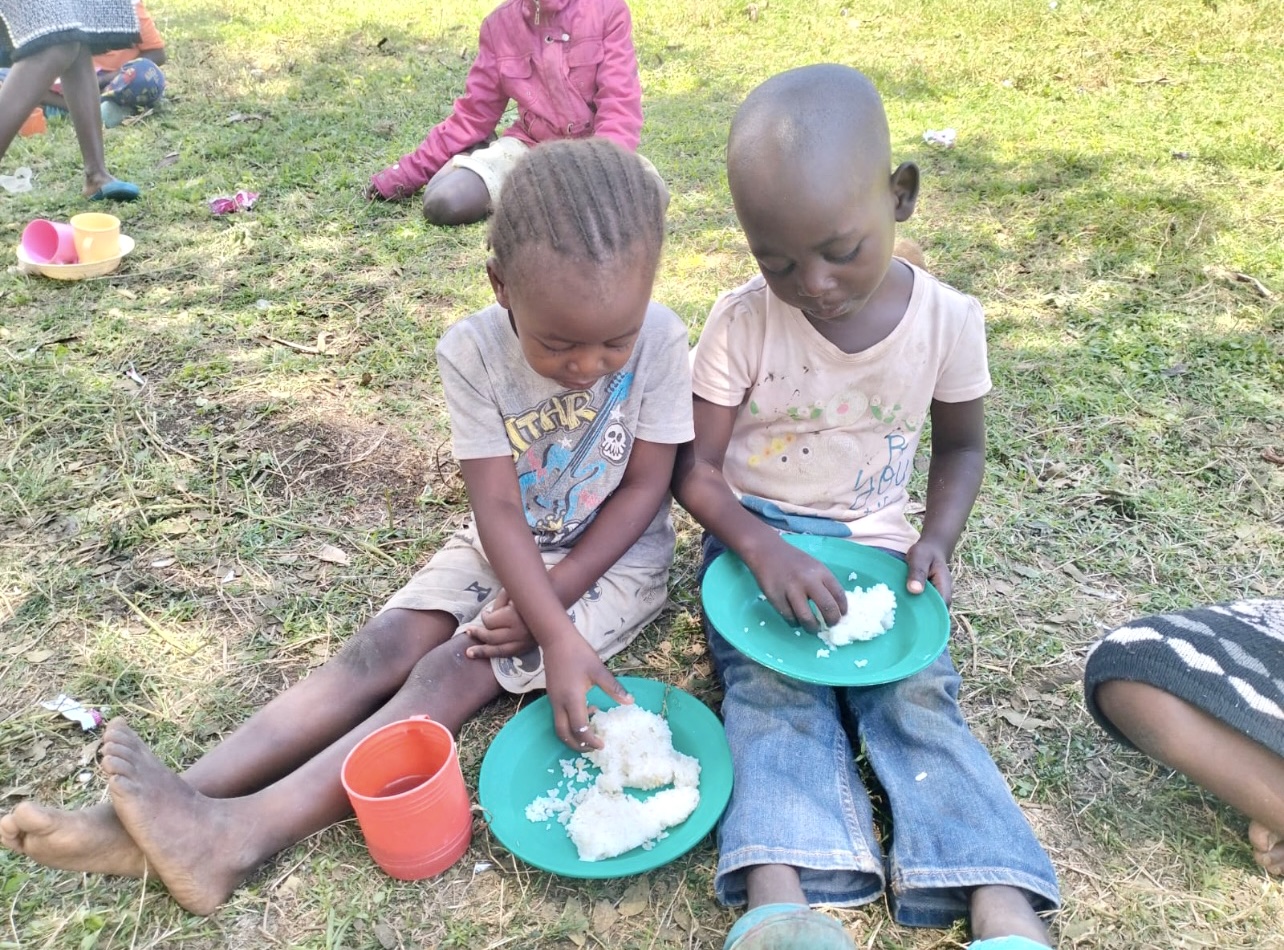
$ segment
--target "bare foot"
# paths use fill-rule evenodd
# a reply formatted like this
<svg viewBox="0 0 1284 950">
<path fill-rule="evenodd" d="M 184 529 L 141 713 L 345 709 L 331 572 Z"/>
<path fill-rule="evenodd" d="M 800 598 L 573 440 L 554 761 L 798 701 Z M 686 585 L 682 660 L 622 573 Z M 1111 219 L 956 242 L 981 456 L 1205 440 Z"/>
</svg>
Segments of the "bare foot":
<svg viewBox="0 0 1284 950">
<path fill-rule="evenodd" d="M 1003 885 L 988 885 L 976 888 L 969 896 L 969 912 L 972 935 L 977 940 L 1009 936 L 1022 936 L 1049 947 L 1046 928 L 1036 913 L 1024 891 L 1015 887 Z"/>
<path fill-rule="evenodd" d="M 90 198 L 101 190 L 102 188 L 117 180 L 111 175 L 106 173 L 96 174 L 91 174 L 86 172 L 83 193 L 84 197 Z"/>
<path fill-rule="evenodd" d="M 198 915 L 212 914 L 260 862 L 258 855 L 247 857 L 245 829 L 254 825 L 237 816 L 235 800 L 215 800 L 201 795 L 163 765 L 122 719 L 109 722 L 101 745 L 102 768 L 108 775 L 108 785 L 119 821 L 144 854 L 151 869 L 162 880 L 172 896 L 182 907 Z"/>
<path fill-rule="evenodd" d="M 1257 863 L 1269 873 L 1278 876 L 1284 876 L 1284 836 L 1271 830 L 1257 821 L 1250 821 L 1248 835 Z"/>
<path fill-rule="evenodd" d="M 145 860 L 142 853 L 118 820 L 113 808 L 106 804 L 73 811 L 49 808 L 23 801 L 10 813 L 0 817 L 0 846 L 25 855 L 44 866 L 63 870 L 140 877 L 144 874 Z"/>
</svg>

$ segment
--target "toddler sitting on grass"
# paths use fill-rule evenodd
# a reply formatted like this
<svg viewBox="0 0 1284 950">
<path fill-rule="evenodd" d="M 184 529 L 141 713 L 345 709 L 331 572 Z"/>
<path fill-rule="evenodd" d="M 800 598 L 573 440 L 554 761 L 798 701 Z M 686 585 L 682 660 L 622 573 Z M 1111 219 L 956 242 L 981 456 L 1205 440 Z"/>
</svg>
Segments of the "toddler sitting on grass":
<svg viewBox="0 0 1284 950">
<path fill-rule="evenodd" d="M 845 611 L 845 594 L 831 570 L 780 538 L 781 530 L 836 536 L 883 549 L 908 562 L 908 587 L 898 597 L 918 597 L 930 581 L 948 601 L 953 586 L 948 563 L 980 486 L 984 463 L 984 394 L 991 388 L 979 303 L 893 255 L 896 224 L 913 213 L 920 179 L 913 163 L 891 168 L 890 133 L 879 95 L 866 76 L 848 67 L 822 64 L 784 72 L 754 89 L 735 114 L 727 149 L 728 178 L 736 213 L 762 275 L 720 297 L 707 320 L 693 359 L 695 441 L 679 453 L 674 495 L 706 529 L 704 566 L 726 546 L 742 558 L 772 605 L 790 624 L 816 628 L 812 604 L 832 626 Z M 807 905 L 858 906 L 878 899 L 887 885 L 895 918 L 909 926 L 946 926 L 968 915 L 978 949 L 1047 947 L 1041 912 L 1058 906 L 1056 874 L 987 752 L 970 733 L 956 701 L 960 682 L 948 652 L 911 678 L 879 686 L 834 688 L 796 681 L 744 657 L 711 627 L 707 633 L 726 692 L 722 708 L 735 771 L 732 799 L 719 827 L 718 899 L 749 908 L 727 936 L 725 950 L 850 950 L 855 946 L 839 924 Z M 932 435 L 926 514 L 920 536 L 906 520 L 907 486 L 921 433 L 930 415 Z M 868 792 L 855 770 L 855 750 L 863 746 L 893 815 L 890 860 L 885 863 Z"/>
</svg>

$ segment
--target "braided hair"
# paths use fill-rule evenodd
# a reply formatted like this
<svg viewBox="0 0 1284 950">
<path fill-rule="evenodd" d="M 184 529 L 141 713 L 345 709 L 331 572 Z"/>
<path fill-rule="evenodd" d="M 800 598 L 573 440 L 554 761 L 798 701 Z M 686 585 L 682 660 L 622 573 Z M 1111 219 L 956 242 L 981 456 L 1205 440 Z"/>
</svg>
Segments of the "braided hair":
<svg viewBox="0 0 1284 950">
<path fill-rule="evenodd" d="M 653 270 L 657 267 L 664 236 L 665 199 L 659 182 L 636 155 L 603 138 L 552 141 L 535 147 L 521 159 L 506 179 L 489 228 L 489 246 L 496 261 L 507 271 L 519 266 L 522 249 L 535 248 L 577 262 L 596 265 L 644 262 Z"/>
</svg>

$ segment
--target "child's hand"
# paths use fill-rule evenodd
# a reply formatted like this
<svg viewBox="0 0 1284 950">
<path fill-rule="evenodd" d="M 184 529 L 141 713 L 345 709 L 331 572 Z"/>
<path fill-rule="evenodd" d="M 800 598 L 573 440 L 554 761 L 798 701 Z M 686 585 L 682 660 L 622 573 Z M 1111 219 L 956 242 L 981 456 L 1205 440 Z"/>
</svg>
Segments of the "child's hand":
<svg viewBox="0 0 1284 950">
<path fill-rule="evenodd" d="M 633 700 L 596 655 L 595 651 L 577 633 L 563 637 L 543 646 L 547 694 L 552 706 L 554 724 L 558 737 L 569 747 L 579 753 L 602 747 L 601 740 L 589 730 L 586 694 L 594 684 L 620 703 L 631 704 Z"/>
<path fill-rule="evenodd" d="M 383 200 L 383 196 L 372 181 L 366 185 L 362 191 L 362 196 L 368 201 Z"/>
<path fill-rule="evenodd" d="M 532 650 L 537 643 L 507 594 L 502 588 L 496 598 L 484 608 L 478 619 L 464 629 L 480 645 L 468 647 L 466 654 L 469 658 L 482 659 L 517 656 Z"/>
<path fill-rule="evenodd" d="M 820 625 L 810 605 L 814 604 L 827 625 L 837 624 L 846 610 L 846 594 L 833 572 L 821 562 L 782 540 L 760 559 L 761 567 L 757 564 L 750 565 L 756 579 L 767 600 L 788 623 L 801 626 L 814 634 Z"/>
<path fill-rule="evenodd" d="M 921 539 L 905 554 L 908 567 L 907 589 L 910 594 L 921 594 L 925 588 L 925 583 L 929 580 L 937 589 L 946 603 L 950 604 L 952 597 L 952 578 L 945 550 L 939 545 L 927 540 Z"/>
</svg>

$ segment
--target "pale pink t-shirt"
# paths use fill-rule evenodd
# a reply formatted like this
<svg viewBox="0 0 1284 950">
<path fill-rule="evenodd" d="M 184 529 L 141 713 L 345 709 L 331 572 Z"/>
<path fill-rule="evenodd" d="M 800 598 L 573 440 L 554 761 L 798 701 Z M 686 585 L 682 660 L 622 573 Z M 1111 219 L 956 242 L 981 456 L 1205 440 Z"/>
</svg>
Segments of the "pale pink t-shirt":
<svg viewBox="0 0 1284 950">
<path fill-rule="evenodd" d="M 759 276 L 717 299 L 692 357 L 693 392 L 713 404 L 739 408 L 722 471 L 742 503 L 781 529 L 851 537 L 860 542 L 905 552 L 919 537 L 905 515 L 914 458 L 932 400 L 961 403 L 981 397 L 990 390 L 983 314 L 979 302 L 916 268 L 912 293 L 904 318 L 888 337 L 865 351 L 847 355 L 819 334 L 799 310 L 779 301 Z"/>
</svg>

